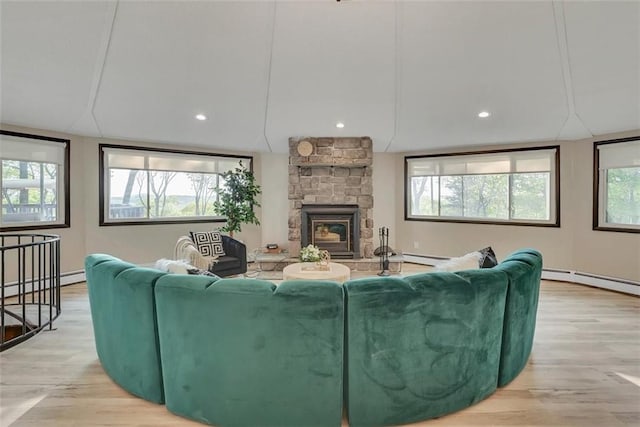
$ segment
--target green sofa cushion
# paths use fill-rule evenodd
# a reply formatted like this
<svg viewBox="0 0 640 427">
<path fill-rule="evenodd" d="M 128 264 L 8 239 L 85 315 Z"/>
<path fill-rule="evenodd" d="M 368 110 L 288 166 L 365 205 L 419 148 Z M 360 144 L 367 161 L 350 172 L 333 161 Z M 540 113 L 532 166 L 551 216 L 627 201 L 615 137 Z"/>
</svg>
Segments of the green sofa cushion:
<svg viewBox="0 0 640 427">
<path fill-rule="evenodd" d="M 531 249 L 523 249 L 513 253 L 493 269 L 505 272 L 509 281 L 505 311 L 501 358 L 498 386 L 502 387 L 512 381 L 525 367 L 533 346 L 542 267 L 542 256 L 538 251 Z"/>
<path fill-rule="evenodd" d="M 173 413 L 220 426 L 337 426 L 341 424 L 343 390 L 350 426 L 365 426 L 402 424 L 437 417 L 472 405 L 514 379 L 525 366 L 532 350 L 542 266 L 541 254 L 530 248 L 516 251 L 493 269 L 479 269 L 450 273 L 425 273 L 407 277 L 376 277 L 347 281 L 343 287 L 331 281 L 287 281 L 276 287 L 272 282 L 250 279 L 222 279 L 207 276 L 167 274 L 157 270 L 141 268 L 106 254 L 91 254 L 84 260 L 97 352 L 105 372 L 124 389 L 151 402 L 165 403 Z"/>
<path fill-rule="evenodd" d="M 355 426 L 391 425 L 407 423 L 440 416 L 469 406 L 494 392 L 497 384 L 507 280 L 506 273 L 491 269 L 478 269 L 456 273 L 426 273 L 404 278 L 388 277 L 357 279 L 344 283 L 347 305 L 346 322 L 347 346 L 345 385 L 349 424 Z"/>
<path fill-rule="evenodd" d="M 202 277 L 190 277 L 188 282 L 182 277 L 167 275 L 159 280 L 156 289 L 159 330 L 167 408 L 174 413 L 218 426 L 340 426 L 342 413 L 343 310 L 343 289 L 337 283 L 320 281 L 307 282 L 295 281 L 284 282 L 276 288 L 273 283 L 252 279 L 222 279 L 215 281 Z"/>
<path fill-rule="evenodd" d="M 106 254 L 93 254 L 85 258 L 85 270 L 97 353 L 104 370 L 116 383 L 129 392 L 152 402 L 163 403 L 164 399 L 157 331 L 153 288 L 157 279 L 165 274 L 157 270 L 141 268 Z"/>
</svg>

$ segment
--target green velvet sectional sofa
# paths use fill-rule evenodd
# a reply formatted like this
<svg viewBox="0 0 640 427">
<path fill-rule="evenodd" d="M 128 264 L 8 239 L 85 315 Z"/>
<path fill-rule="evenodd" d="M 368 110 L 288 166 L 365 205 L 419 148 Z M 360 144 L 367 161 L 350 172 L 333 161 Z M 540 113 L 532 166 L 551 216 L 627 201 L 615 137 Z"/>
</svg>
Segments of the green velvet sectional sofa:
<svg viewBox="0 0 640 427">
<path fill-rule="evenodd" d="M 105 254 L 88 255 L 85 264 L 97 353 L 106 373 L 126 391 L 153 402 L 163 403 L 175 414 L 218 426 L 340 426 L 344 405 L 350 426 L 398 425 L 441 416 L 475 404 L 515 378 L 525 366 L 532 348 L 543 257 L 536 250 L 526 249 L 515 252 L 493 269 L 468 270 L 455 273 L 426 273 L 405 277 L 379 277 L 351 280 L 342 285 L 320 281 L 286 281 L 276 287 L 273 283 L 254 279 L 220 279 L 203 276 L 175 275 L 136 266 Z"/>
</svg>

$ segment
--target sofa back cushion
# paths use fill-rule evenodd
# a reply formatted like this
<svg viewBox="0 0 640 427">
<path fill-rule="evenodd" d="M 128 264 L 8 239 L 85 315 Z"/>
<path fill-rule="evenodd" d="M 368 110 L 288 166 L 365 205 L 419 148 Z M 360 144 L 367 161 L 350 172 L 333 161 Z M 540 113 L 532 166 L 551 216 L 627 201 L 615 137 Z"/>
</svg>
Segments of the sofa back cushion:
<svg viewBox="0 0 640 427">
<path fill-rule="evenodd" d="M 337 283 L 318 281 L 308 282 L 294 281 L 284 282 L 277 287 L 273 283 L 254 279 L 222 279 L 215 281 L 196 276 L 178 277 L 167 275 L 159 280 L 156 290 L 159 327 L 167 408 L 174 413 L 211 424 L 223 426 L 340 426 L 342 413 L 343 308 L 343 290 Z"/>
<path fill-rule="evenodd" d="M 403 278 L 392 277 L 356 279 L 345 283 L 347 305 L 346 392 L 348 417 L 350 425 L 384 425 L 403 424 L 435 417 L 461 409 L 484 398 L 496 389 L 499 363 L 507 279 L 505 273 L 491 269 L 478 269 L 456 273 L 440 272 L 420 274 Z"/>
<path fill-rule="evenodd" d="M 166 274 L 157 270 L 139 267 L 106 254 L 92 254 L 85 258 L 85 270 L 97 353 L 105 372 L 124 389 L 135 395 L 156 403 L 163 403 L 164 399 L 153 290 L 156 280 Z"/>
<path fill-rule="evenodd" d="M 502 387 L 512 381 L 524 368 L 532 350 L 535 328 L 542 267 L 542 256 L 538 251 L 531 249 L 523 249 L 515 252 L 494 268 L 507 274 L 509 282 L 506 302 L 499 379 L 498 385 Z"/>
</svg>

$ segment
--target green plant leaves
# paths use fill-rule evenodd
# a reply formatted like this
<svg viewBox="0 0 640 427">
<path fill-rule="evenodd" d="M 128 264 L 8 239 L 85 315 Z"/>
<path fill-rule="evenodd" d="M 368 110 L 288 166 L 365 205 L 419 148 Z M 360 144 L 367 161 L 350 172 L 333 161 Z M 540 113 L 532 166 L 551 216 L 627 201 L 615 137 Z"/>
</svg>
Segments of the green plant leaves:
<svg viewBox="0 0 640 427">
<path fill-rule="evenodd" d="M 240 232 L 242 224 L 248 223 L 259 225 L 260 223 L 254 211 L 255 206 L 260 206 L 257 197 L 261 192 L 261 188 L 256 182 L 253 173 L 243 167 L 240 161 L 239 166 L 222 174 L 224 183 L 217 188 L 219 194 L 219 198 L 214 204 L 214 208 L 217 213 L 227 218 L 227 224 L 220 229 L 229 233 Z"/>
</svg>

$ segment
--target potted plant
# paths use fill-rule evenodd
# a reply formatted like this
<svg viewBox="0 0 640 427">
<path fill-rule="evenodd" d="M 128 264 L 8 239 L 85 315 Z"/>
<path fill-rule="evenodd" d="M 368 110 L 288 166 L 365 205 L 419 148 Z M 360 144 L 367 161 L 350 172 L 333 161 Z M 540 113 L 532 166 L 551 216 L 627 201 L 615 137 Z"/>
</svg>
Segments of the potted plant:
<svg viewBox="0 0 640 427">
<path fill-rule="evenodd" d="M 261 205 L 257 202 L 257 197 L 261 192 L 261 188 L 255 181 L 255 177 L 251 171 L 242 166 L 242 162 L 239 162 L 239 166 L 222 174 L 224 180 L 224 184 L 217 187 L 219 198 L 214 204 L 214 210 L 220 215 L 226 217 L 226 225 L 220 230 L 228 232 L 232 238 L 234 232 L 240 232 L 242 224 L 247 223 L 259 225 L 260 223 L 254 212 L 254 207 Z"/>
</svg>

